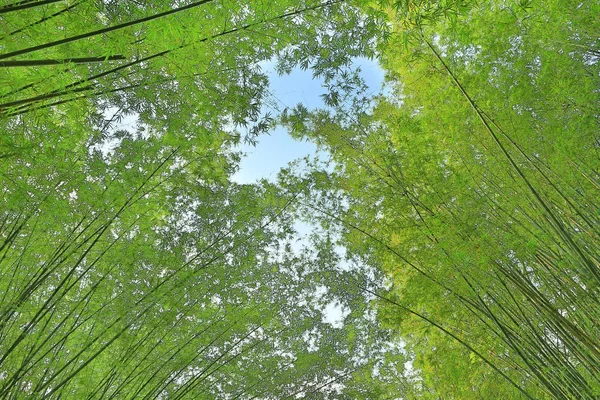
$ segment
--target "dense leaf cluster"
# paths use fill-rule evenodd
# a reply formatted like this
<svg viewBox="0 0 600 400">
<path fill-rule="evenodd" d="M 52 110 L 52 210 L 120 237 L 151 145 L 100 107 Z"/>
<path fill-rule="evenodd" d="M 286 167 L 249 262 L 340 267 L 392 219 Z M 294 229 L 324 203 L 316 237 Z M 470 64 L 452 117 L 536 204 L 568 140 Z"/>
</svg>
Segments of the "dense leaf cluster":
<svg viewBox="0 0 600 400">
<path fill-rule="evenodd" d="M 277 1 L 122 2 L 117 1 L 20 1 L 0 7 L 0 296 L 0 398 L 153 399 L 339 397 L 353 371 L 370 366 L 377 335 L 355 335 L 357 329 L 375 329 L 376 321 L 366 313 L 364 294 L 342 289 L 348 271 L 337 269 L 337 255 L 328 247 L 292 250 L 295 234 L 291 206 L 298 194 L 268 184 L 240 185 L 231 180 L 240 157 L 234 148 L 244 133 L 249 141 L 272 126 L 263 106 L 268 96 L 268 78 L 259 63 L 274 59 L 283 71 L 297 65 L 313 68 L 316 74 L 335 71 L 353 55 L 366 54 L 378 20 L 343 2 Z M 323 320 L 327 304 L 341 304 L 348 310 L 342 329 Z"/>
<path fill-rule="evenodd" d="M 327 224 L 339 225 L 344 231 L 342 243 L 353 254 L 380 266 L 393 280 L 387 295 L 379 299 L 383 320 L 397 331 L 414 359 L 412 370 L 392 365 L 383 380 L 391 398 L 400 393 L 409 398 L 549 398 L 566 399 L 597 398 L 600 392 L 599 268 L 598 169 L 598 42 L 594 16 L 599 11 L 596 3 L 484 1 L 463 9 L 464 2 L 431 2 L 421 14 L 412 3 L 396 2 L 397 29 L 382 47 L 390 94 L 365 105 L 361 87 L 341 102 L 330 102 L 331 110 L 310 111 L 300 106 L 284 115 L 282 120 L 296 136 L 309 137 L 331 152 L 336 165 L 333 172 L 313 173 L 319 195 L 309 195 L 308 208 Z M 449 17 L 439 18 L 437 8 L 449 5 Z M 420 18 L 405 18 L 415 10 Z M 403 383 L 397 384 L 398 369 Z"/>
</svg>

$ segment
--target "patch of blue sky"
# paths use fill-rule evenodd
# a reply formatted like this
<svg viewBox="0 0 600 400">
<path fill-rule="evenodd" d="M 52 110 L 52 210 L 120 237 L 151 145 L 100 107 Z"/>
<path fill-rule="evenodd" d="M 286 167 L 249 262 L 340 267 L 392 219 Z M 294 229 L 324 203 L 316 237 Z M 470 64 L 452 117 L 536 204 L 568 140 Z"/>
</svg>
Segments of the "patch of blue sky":
<svg viewBox="0 0 600 400">
<path fill-rule="evenodd" d="M 292 138 L 285 129 L 276 128 L 267 135 L 259 136 L 257 146 L 241 145 L 239 150 L 246 154 L 241 161 L 239 171 L 231 178 L 237 183 L 252 183 L 262 179 L 275 180 L 278 172 L 292 161 L 317 154 L 317 148 L 315 144 L 305 141 L 299 141 Z M 262 65 L 269 75 L 270 81 L 270 91 L 274 98 L 277 108 L 291 108 L 300 103 L 309 109 L 325 107 L 322 96 L 326 91 L 323 80 L 314 78 L 311 71 L 298 68 L 294 69 L 291 74 L 280 76 L 274 71 L 272 63 L 267 62 Z M 373 94 L 381 93 L 383 86 L 384 73 L 376 61 L 357 57 L 354 61 L 353 67 L 360 68 L 362 77 Z"/>
</svg>

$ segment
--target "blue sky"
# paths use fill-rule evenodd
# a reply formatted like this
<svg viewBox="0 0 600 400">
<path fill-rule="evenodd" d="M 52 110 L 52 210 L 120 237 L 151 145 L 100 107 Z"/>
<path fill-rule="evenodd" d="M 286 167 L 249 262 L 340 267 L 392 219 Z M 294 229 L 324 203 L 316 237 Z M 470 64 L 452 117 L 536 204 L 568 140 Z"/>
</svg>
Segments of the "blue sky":
<svg viewBox="0 0 600 400">
<path fill-rule="evenodd" d="M 241 146 L 240 149 L 247 154 L 241 162 L 239 171 L 233 176 L 233 180 L 239 183 L 250 183 L 263 178 L 274 180 L 278 171 L 292 161 L 316 153 L 316 146 L 312 143 L 296 141 L 289 136 L 285 130 L 278 128 L 267 135 L 259 136 L 257 146 Z M 303 103 L 307 108 L 315 108 L 324 106 L 320 95 L 326 92 L 322 86 L 323 80 L 313 79 L 311 71 L 303 71 L 297 68 L 290 75 L 278 76 L 272 69 L 266 66 L 270 76 L 270 90 L 274 95 L 281 107 L 292 107 L 299 103 Z M 361 59 L 355 59 L 355 66 L 361 68 L 361 75 L 374 93 L 379 92 L 382 86 L 384 73 L 375 60 Z"/>
</svg>

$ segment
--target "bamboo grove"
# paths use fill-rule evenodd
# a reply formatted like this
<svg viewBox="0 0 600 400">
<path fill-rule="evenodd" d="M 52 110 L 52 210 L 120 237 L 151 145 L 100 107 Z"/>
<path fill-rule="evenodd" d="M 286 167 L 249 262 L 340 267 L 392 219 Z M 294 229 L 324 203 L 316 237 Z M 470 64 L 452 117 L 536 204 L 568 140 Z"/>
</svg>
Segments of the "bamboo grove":
<svg viewBox="0 0 600 400">
<path fill-rule="evenodd" d="M 5 0 L 0 11 L 0 399 L 594 399 L 600 397 L 600 239 L 599 188 L 600 7 L 596 1 L 512 0 L 356 0 L 194 1 Z M 239 143 L 255 144 L 275 126 L 283 127 L 296 139 L 313 141 L 330 160 L 308 159 L 283 168 L 275 182 L 237 183 L 231 178 L 240 166 Z M 309 69 L 325 83 L 324 108 L 277 108 L 263 64 L 267 61 L 283 76 L 296 68 Z M 376 58 L 387 75 L 382 92 L 374 95 L 352 66 L 356 57 Z M 336 304 L 346 310 L 339 327 L 327 322 L 324 309 Z M 298 250 L 296 221 L 310 221 L 313 232 Z"/>
<path fill-rule="evenodd" d="M 330 150 L 337 165 L 334 173 L 320 172 L 321 190 L 330 197 L 324 203 L 309 201 L 305 207 L 344 227 L 343 243 L 358 256 L 368 257 L 391 275 L 393 283 L 387 294 L 379 297 L 383 318 L 407 342 L 420 372 L 409 391 L 416 398 L 594 398 L 598 396 L 598 268 L 600 259 L 598 252 L 598 59 L 594 4 L 585 3 L 569 8 L 561 2 L 523 5 L 480 4 L 449 22 L 414 28 L 399 25 L 400 32 L 386 43 L 392 49 L 384 56 L 394 94 L 377 99 L 367 107 L 356 101 L 333 107 L 338 111 L 313 111 L 298 107 L 284 116 L 284 121 L 297 135 L 310 137 Z M 498 34 L 485 33 L 485 26 L 498 27 Z"/>
</svg>

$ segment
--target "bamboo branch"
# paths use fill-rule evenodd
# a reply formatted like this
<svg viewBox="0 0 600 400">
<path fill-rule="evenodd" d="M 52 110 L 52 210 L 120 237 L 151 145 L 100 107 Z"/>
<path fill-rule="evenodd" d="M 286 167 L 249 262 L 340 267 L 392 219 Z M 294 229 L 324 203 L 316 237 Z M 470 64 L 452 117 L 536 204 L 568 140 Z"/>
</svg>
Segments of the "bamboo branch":
<svg viewBox="0 0 600 400">
<path fill-rule="evenodd" d="M 36 1 L 28 0 L 24 0 L 18 2 L 0 7 L 0 14 L 12 12 L 29 8 L 31 8 L 54 3 L 58 2 L 63 0 L 44 0 Z"/>
<path fill-rule="evenodd" d="M 69 63 L 80 64 L 94 63 L 121 60 L 126 60 L 125 56 L 121 55 L 113 55 L 115 56 L 95 57 L 83 57 L 79 58 L 57 59 L 20 60 L 14 60 L 0 61 L 0 68 L 19 67 L 44 66 L 51 65 L 60 65 Z"/>
</svg>

